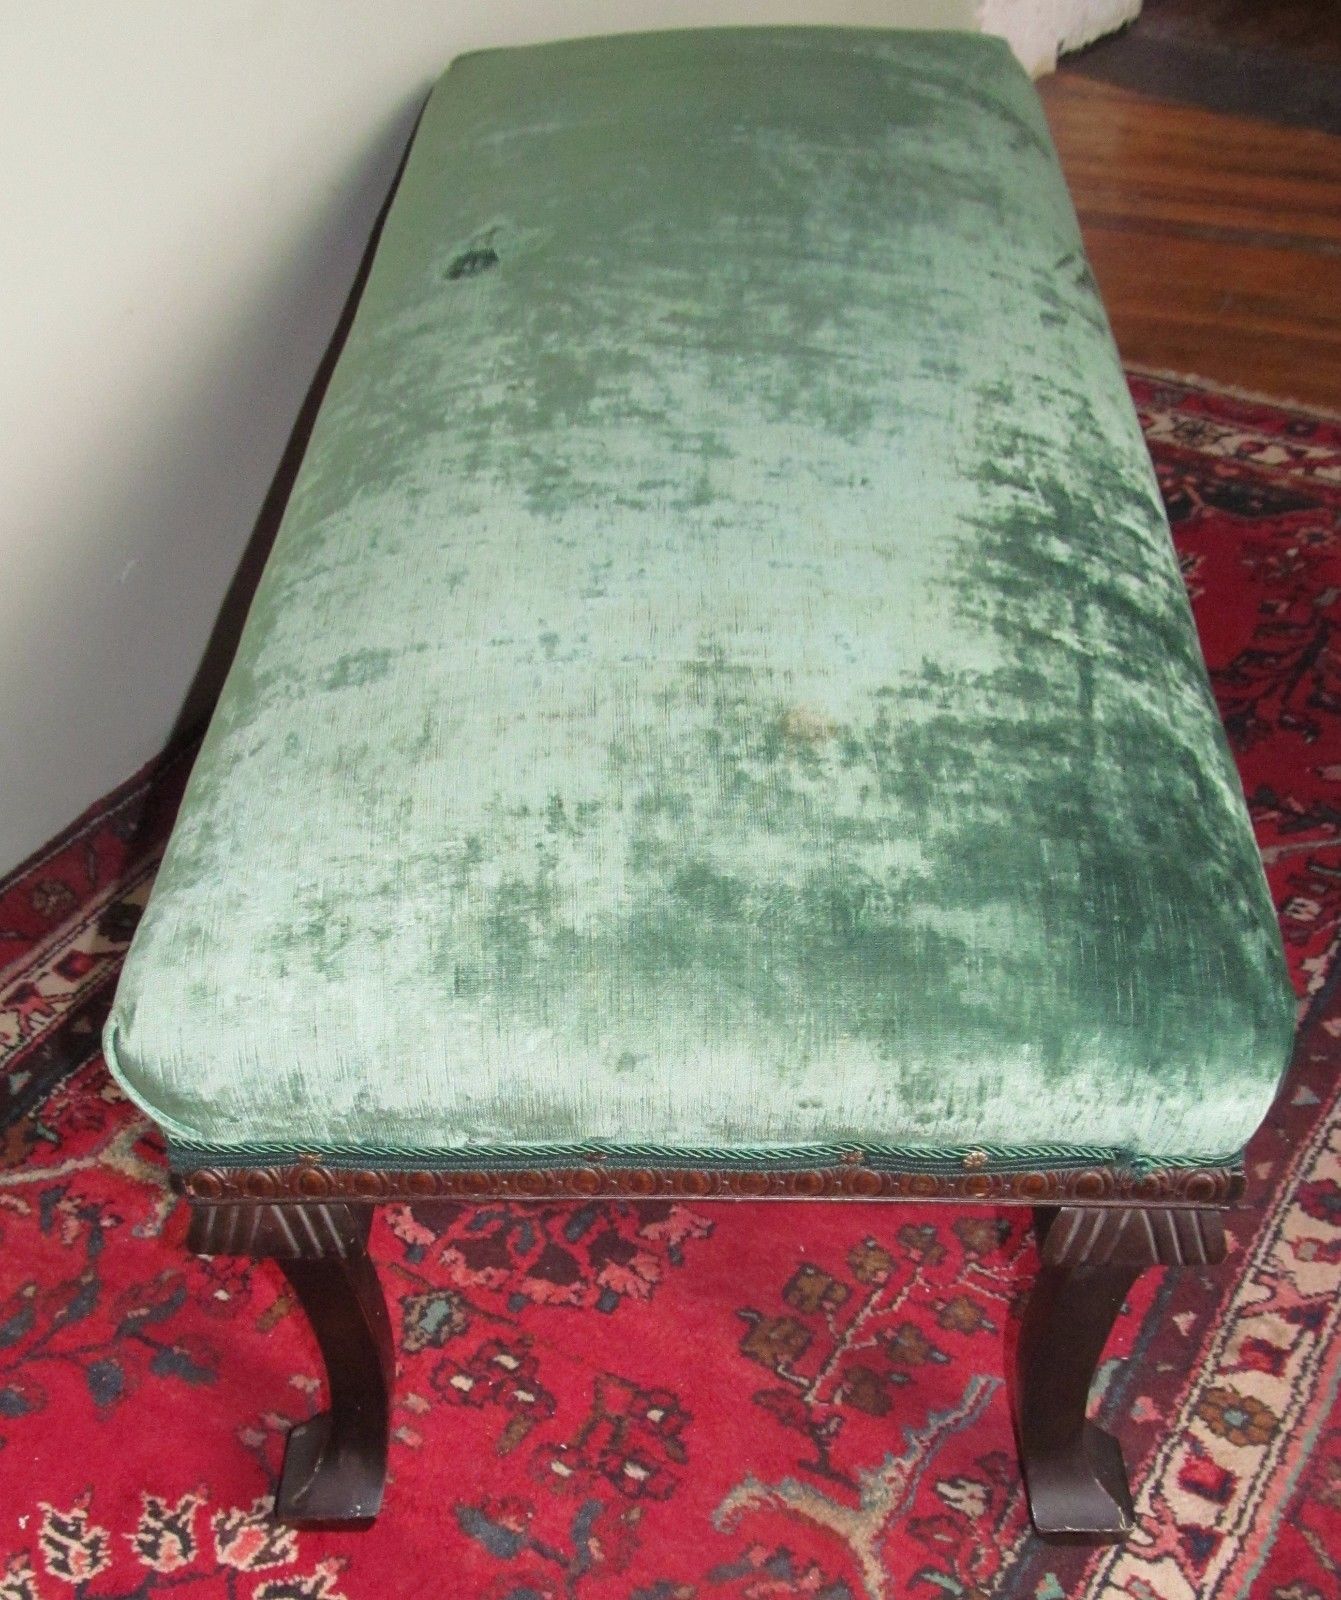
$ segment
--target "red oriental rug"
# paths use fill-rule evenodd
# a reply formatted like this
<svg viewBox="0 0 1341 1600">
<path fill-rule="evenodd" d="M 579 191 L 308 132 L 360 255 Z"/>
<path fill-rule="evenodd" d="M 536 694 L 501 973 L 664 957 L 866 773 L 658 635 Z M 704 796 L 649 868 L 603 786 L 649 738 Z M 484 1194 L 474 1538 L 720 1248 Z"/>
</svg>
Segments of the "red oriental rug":
<svg viewBox="0 0 1341 1600">
<path fill-rule="evenodd" d="M 1148 375 L 1132 375 L 1223 709 L 1237 751 L 1302 1001 L 1301 1050 L 1287 1089 L 1248 1157 L 1252 1206 L 1233 1217 L 1231 1262 L 1217 1274 L 1147 1275 L 1124 1312 L 1100 1376 L 1099 1414 L 1124 1440 L 1141 1526 L 1124 1549 L 1046 1547 L 1030 1533 L 1014 1459 L 1002 1351 L 1035 1260 L 1022 1216 L 1005 1211 L 866 1205 L 485 1204 L 431 1219 L 398 1207 L 379 1220 L 372 1238 L 399 1330 L 400 1373 L 387 1509 L 369 1533 L 293 1533 L 266 1520 L 287 1426 L 320 1406 L 317 1350 L 271 1266 L 187 1257 L 155 1136 L 108 1082 L 96 1032 L 154 866 L 185 761 L 112 797 L 0 890 L 0 1600 L 61 1596 L 348 1600 L 421 1595 L 466 1600 L 967 1600 L 971 1597 L 1321 1600 L 1341 1594 L 1341 1161 L 1339 937 L 1341 903 L 1341 425 Z"/>
</svg>

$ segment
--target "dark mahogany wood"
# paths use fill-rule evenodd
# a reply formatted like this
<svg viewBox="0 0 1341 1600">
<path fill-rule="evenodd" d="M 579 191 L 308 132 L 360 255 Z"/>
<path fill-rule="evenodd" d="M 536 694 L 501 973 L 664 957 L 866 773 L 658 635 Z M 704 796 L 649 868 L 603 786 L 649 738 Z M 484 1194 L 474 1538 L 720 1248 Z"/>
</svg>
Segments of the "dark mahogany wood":
<svg viewBox="0 0 1341 1600">
<path fill-rule="evenodd" d="M 1033 1523 L 1044 1537 L 1118 1540 L 1131 1531 L 1135 1515 L 1118 1441 L 1086 1418 L 1090 1387 L 1113 1323 L 1137 1277 L 1150 1265 L 1209 1265 L 1223 1258 L 1226 1243 L 1219 1214 L 1188 1209 L 1062 1207 L 1037 1213 L 1044 1260 L 1026 1310 L 1017 1348 L 1015 1402 L 1017 1437 Z"/>
<path fill-rule="evenodd" d="M 380 1509 L 385 1481 L 394 1360 L 388 1314 L 375 1270 L 365 1249 L 348 1257 L 317 1261 L 284 1261 L 280 1263 L 313 1327 L 327 1368 L 330 1409 L 293 1429 L 289 1439 L 275 1508 L 277 1517 L 296 1526 L 369 1523 Z"/>
<path fill-rule="evenodd" d="M 1044 1265 L 1030 1297 L 1017 1351 L 1017 1430 L 1021 1462 L 1035 1528 L 1044 1535 L 1085 1535 L 1091 1538 L 1123 1538 L 1133 1526 L 1133 1507 L 1117 1440 L 1086 1419 L 1089 1388 L 1112 1324 L 1141 1268 L 1127 1265 L 1066 1268 Z"/>
<path fill-rule="evenodd" d="M 189 1245 L 202 1253 L 243 1253 L 277 1260 L 310 1321 L 325 1363 L 329 1395 L 328 1409 L 291 1430 L 275 1504 L 276 1517 L 294 1526 L 368 1526 L 380 1508 L 385 1483 L 394 1358 L 390 1321 L 381 1287 L 366 1247 L 372 1208 L 342 1204 L 311 1203 L 303 1205 L 227 1205 L 194 1207 Z"/>
<path fill-rule="evenodd" d="M 1021 1459 L 1034 1524 L 1044 1536 L 1108 1540 L 1123 1537 L 1133 1526 L 1132 1504 L 1119 1445 L 1086 1418 L 1089 1389 L 1112 1324 L 1138 1274 L 1151 1264 L 1209 1265 L 1223 1258 L 1226 1243 L 1219 1211 L 1170 1202 L 1123 1203 L 1115 1181 L 1104 1199 L 1036 1209 L 1044 1261 L 1023 1321 L 1017 1354 L 1014 1400 Z M 204 1198 L 216 1174 L 189 1174 L 185 1186 L 193 1209 L 189 1247 L 206 1254 L 238 1253 L 277 1260 L 311 1321 L 327 1368 L 329 1409 L 293 1429 L 275 1507 L 277 1518 L 299 1526 L 366 1526 L 380 1508 L 385 1478 L 394 1359 L 387 1308 L 366 1245 L 373 1201 L 320 1198 Z M 321 1189 L 327 1175 L 321 1168 L 291 1168 L 291 1181 Z M 1187 1194 L 1187 1188 L 1168 1182 L 1161 1193 Z M 553 1188 L 543 1186 L 530 1198 L 554 1198 Z M 350 1182 L 368 1181 L 369 1174 L 352 1174 Z"/>
<path fill-rule="evenodd" d="M 592 1154 L 585 1165 L 413 1168 L 330 1166 L 314 1154 L 274 1166 L 176 1166 L 173 1183 L 194 1202 L 348 1201 L 353 1202 L 510 1199 L 670 1198 L 763 1200 L 808 1198 L 994 1202 L 1035 1206 L 1126 1203 L 1147 1206 L 1211 1207 L 1228 1204 L 1243 1192 L 1243 1170 L 1235 1166 L 1125 1171 L 1105 1167 L 1045 1168 L 994 1172 L 984 1151 L 968 1152 L 957 1169 L 901 1169 L 894 1165 L 874 1164 L 857 1148 L 828 1165 L 632 1167 Z"/>
</svg>

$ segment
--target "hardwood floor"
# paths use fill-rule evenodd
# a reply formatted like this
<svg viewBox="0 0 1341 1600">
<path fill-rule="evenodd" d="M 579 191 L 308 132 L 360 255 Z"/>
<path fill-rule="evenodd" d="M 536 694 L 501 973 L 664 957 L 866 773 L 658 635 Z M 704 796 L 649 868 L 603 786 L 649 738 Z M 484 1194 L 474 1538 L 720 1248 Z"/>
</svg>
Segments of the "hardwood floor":
<svg viewBox="0 0 1341 1600">
<path fill-rule="evenodd" d="M 1124 358 L 1341 411 L 1341 136 L 1160 101 L 1064 69 L 1039 85 L 1082 225 L 1089 253 Z"/>
</svg>

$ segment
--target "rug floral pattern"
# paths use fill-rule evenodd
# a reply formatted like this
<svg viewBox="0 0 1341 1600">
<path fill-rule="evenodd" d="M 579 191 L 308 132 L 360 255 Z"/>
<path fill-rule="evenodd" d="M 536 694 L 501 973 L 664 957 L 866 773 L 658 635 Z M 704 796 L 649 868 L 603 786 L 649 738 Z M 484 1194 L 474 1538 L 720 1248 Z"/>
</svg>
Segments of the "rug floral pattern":
<svg viewBox="0 0 1341 1600">
<path fill-rule="evenodd" d="M 1126 1547 L 1097 1552 L 1044 1546 L 1028 1531 L 1002 1374 L 1035 1258 L 1022 1218 L 1004 1210 L 861 1205 L 586 1205 L 389 1208 L 372 1237 L 400 1338 L 388 1508 L 370 1533 L 294 1533 L 267 1519 L 287 1426 L 320 1407 L 319 1363 L 310 1334 L 272 1266 L 187 1256 L 155 1135 L 109 1083 L 96 1044 L 116 970 L 146 896 L 180 770 L 117 795 L 0 891 L 0 1600 L 179 1596 L 290 1600 L 423 1595 L 485 1600 L 893 1600 L 1261 1597 L 1318 1600 L 1341 1593 L 1341 1413 L 1334 1404 L 1341 1373 L 1341 1012 L 1334 955 L 1341 926 L 1341 428 L 1322 419 L 1136 373 L 1132 380 L 1272 883 L 1305 1020 L 1291 1081 L 1248 1156 L 1252 1205 L 1233 1217 L 1231 1264 L 1219 1273 L 1146 1274 L 1123 1312 L 1100 1374 L 1099 1415 L 1125 1442 L 1141 1523 Z"/>
</svg>

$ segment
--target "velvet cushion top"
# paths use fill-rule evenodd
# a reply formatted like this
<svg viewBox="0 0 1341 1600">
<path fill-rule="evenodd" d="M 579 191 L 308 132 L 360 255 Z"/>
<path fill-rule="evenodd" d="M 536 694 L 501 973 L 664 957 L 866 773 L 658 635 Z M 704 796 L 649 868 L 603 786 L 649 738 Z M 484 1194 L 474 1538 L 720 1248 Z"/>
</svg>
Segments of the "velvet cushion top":
<svg viewBox="0 0 1341 1600">
<path fill-rule="evenodd" d="M 457 1163 L 553 1158 L 571 1146 L 682 1161 L 771 1160 L 859 1147 L 875 1159 L 1105 1159 L 1135 1167 L 1232 1158 L 1265 1115 L 1287 1055 L 1293 1016 L 1273 910 L 1201 659 L 1159 496 L 1036 95 L 1001 43 L 979 36 L 776 27 L 628 36 L 477 54 L 456 61 L 433 94 L 118 994 L 106 1039 L 112 1068 L 181 1154 L 285 1154 Z"/>
</svg>

